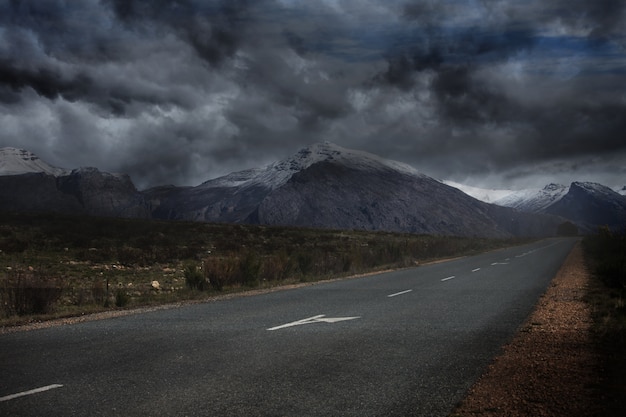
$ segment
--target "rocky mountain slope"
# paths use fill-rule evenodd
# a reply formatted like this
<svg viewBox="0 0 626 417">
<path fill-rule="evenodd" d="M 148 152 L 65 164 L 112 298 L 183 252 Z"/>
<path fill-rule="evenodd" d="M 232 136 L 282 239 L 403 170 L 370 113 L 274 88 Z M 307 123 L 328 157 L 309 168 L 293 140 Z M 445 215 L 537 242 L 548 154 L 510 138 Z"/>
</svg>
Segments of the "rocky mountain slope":
<svg viewBox="0 0 626 417">
<path fill-rule="evenodd" d="M 613 230 L 622 232 L 626 230 L 626 198 L 611 189 L 600 184 L 587 182 L 573 182 L 564 196 L 543 210 L 544 213 L 558 215 L 568 219 L 583 228 L 584 231 L 593 232 L 600 226 L 607 226 Z"/>
<path fill-rule="evenodd" d="M 139 217 L 146 218 L 150 216 L 149 208 L 142 194 L 137 190 L 128 176 L 123 174 L 112 174 L 100 171 L 95 168 L 81 168 L 70 171 L 49 165 L 30 152 L 13 148 L 0 148 L 0 211 L 25 211 L 44 212 L 48 211 L 71 214 L 117 217 Z"/>
<path fill-rule="evenodd" d="M 555 233 L 557 225 L 564 220 L 551 216 L 538 216 L 484 203 L 427 176 L 406 165 L 363 152 L 346 149 L 329 143 L 323 143 L 304 148 L 291 158 L 261 168 L 235 173 L 189 188 L 161 187 L 144 192 L 153 207 L 153 216 L 157 218 L 223 222 L 239 222 L 260 224 L 374 230 L 468 236 L 542 235 Z"/>
<path fill-rule="evenodd" d="M 623 231 L 626 227 L 626 197 L 611 189 L 600 184 L 589 182 L 574 182 L 569 186 L 550 184 L 540 190 L 524 190 L 513 193 L 501 199 L 495 201 L 495 204 L 511 207 L 527 212 L 552 214 L 566 218 L 580 227 L 582 232 L 593 232 L 600 226 L 607 226 L 612 229 Z"/>
<path fill-rule="evenodd" d="M 536 212 L 541 212 L 551 205 L 562 198 L 569 191 L 569 187 L 564 185 L 551 183 L 547 185 L 542 189 L 527 189 L 514 192 L 502 198 L 495 200 L 494 203 L 503 206 L 515 208 L 523 211 Z"/>
<path fill-rule="evenodd" d="M 55 176 L 63 175 L 68 173 L 65 169 L 55 167 L 43 161 L 33 153 L 26 150 L 10 147 L 0 148 L 0 176 L 9 175 L 18 175 L 28 173 L 43 173 Z"/>
<path fill-rule="evenodd" d="M 195 187 L 159 187 L 141 192 L 137 191 L 129 177 L 125 175 L 102 172 L 94 168 L 84 168 L 68 171 L 52 167 L 25 151 L 7 149 L 4 167 L 8 167 L 0 176 L 0 210 L 23 211 L 52 211 L 65 213 L 123 217 L 149 217 L 163 219 L 349 229 L 376 230 L 447 235 L 500 237 L 530 235 L 537 236 L 554 234 L 564 219 L 550 215 L 529 213 L 485 203 L 425 175 L 407 165 L 364 152 L 346 149 L 329 143 L 321 143 L 304 148 L 291 157 L 267 166 L 234 173 L 208 181 Z"/>
</svg>

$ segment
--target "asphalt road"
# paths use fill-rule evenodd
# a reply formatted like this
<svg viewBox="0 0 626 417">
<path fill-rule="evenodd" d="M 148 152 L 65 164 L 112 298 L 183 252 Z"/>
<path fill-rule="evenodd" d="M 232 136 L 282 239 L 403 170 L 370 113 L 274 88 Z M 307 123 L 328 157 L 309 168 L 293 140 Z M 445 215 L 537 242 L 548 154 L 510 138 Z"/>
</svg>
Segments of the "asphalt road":
<svg viewBox="0 0 626 417">
<path fill-rule="evenodd" d="M 575 239 L 553 239 L 471 257 L 357 279 L 348 279 L 254 296 L 243 297 L 92 322 L 0 335 L 0 416 L 446 416 L 526 318 L 575 243 Z"/>
</svg>

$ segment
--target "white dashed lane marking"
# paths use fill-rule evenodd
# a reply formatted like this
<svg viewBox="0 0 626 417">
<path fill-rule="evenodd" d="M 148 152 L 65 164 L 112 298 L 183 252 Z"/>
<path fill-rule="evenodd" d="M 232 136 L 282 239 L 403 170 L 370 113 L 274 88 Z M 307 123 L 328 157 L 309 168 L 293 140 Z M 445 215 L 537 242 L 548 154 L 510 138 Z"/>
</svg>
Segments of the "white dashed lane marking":
<svg viewBox="0 0 626 417">
<path fill-rule="evenodd" d="M 389 298 L 401 295 L 406 294 L 413 291 L 414 290 L 411 289 L 407 290 L 399 292 L 392 294 L 386 296 L 389 297 Z"/>
<path fill-rule="evenodd" d="M 13 394 L 2 397 L 0 397 L 0 402 L 8 401 L 17 398 L 30 395 L 39 393 L 54 389 L 64 387 L 60 384 L 53 384 L 50 385 L 34 389 Z"/>
</svg>

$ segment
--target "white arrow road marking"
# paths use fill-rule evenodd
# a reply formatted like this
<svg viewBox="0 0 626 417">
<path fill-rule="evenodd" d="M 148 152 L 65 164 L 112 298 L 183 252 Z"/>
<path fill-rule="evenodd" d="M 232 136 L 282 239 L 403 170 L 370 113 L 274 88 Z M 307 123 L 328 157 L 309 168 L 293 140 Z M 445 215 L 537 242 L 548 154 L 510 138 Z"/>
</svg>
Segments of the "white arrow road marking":
<svg viewBox="0 0 626 417">
<path fill-rule="evenodd" d="M 388 295 L 386 296 L 389 298 L 405 294 L 413 291 L 414 290 L 411 289 L 403 291 Z"/>
<path fill-rule="evenodd" d="M 51 385 L 50 385 L 14 394 L 5 396 L 4 397 L 0 397 L 0 402 L 8 401 L 13 399 L 38 393 L 47 391 L 53 389 L 63 387 L 63 385 L 59 384 L 53 384 Z"/>
<path fill-rule="evenodd" d="M 322 322 L 327 323 L 334 323 L 342 321 L 352 320 L 360 318 L 360 316 L 352 317 L 343 317 L 329 318 L 324 315 L 317 315 L 308 318 L 277 326 L 266 329 L 270 331 L 301 325 L 310 324 Z"/>
<path fill-rule="evenodd" d="M 348 317 L 328 318 L 320 318 L 315 320 L 315 322 L 320 322 L 333 323 L 343 321 L 356 319 L 361 318 L 358 316 L 354 316 L 356 317 Z"/>
</svg>

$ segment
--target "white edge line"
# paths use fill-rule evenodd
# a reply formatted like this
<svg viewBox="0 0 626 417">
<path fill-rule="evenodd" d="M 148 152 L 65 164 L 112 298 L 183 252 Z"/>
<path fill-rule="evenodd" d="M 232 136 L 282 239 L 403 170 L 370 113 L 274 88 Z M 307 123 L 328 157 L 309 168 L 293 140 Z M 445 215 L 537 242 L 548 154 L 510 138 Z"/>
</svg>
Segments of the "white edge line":
<svg viewBox="0 0 626 417">
<path fill-rule="evenodd" d="M 2 397 L 0 397 L 0 402 L 8 401 L 17 398 L 47 391 L 49 390 L 64 387 L 60 384 L 53 384 L 50 385 L 14 394 Z"/>
<path fill-rule="evenodd" d="M 413 291 L 414 290 L 410 289 L 408 290 L 407 290 L 392 294 L 386 296 L 389 298 L 405 294 Z"/>
<path fill-rule="evenodd" d="M 450 280 L 455 278 L 455 276 L 451 276 L 443 279 L 440 280 L 443 282 Z"/>
</svg>

